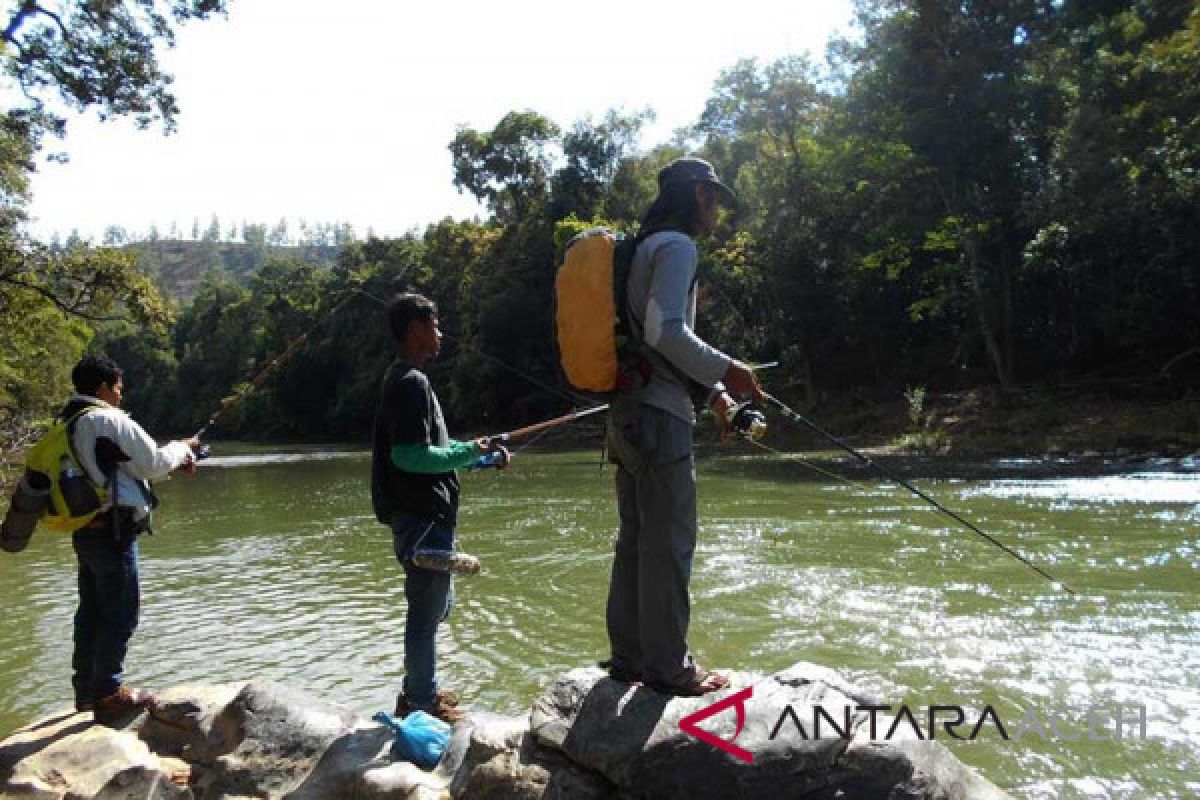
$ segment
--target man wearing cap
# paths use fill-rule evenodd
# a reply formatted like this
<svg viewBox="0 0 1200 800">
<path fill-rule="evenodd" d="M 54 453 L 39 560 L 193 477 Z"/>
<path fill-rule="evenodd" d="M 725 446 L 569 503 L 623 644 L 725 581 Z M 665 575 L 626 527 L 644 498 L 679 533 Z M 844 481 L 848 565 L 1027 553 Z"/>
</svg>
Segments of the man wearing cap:
<svg viewBox="0 0 1200 800">
<path fill-rule="evenodd" d="M 610 675 L 619 681 L 642 681 L 656 690 L 675 695 L 700 695 L 726 687 L 728 677 L 706 670 L 694 661 L 686 642 L 690 616 L 689 583 L 697 532 L 696 489 L 692 445 L 696 401 L 709 402 L 723 425 L 737 405 L 732 396 L 763 396 L 752 370 L 699 338 L 694 331 L 696 313 L 697 239 L 711 234 L 717 226 L 720 205 L 733 206 L 735 194 L 719 180 L 711 163 L 690 156 L 672 161 L 658 175 L 659 195 L 641 221 L 629 274 L 626 298 L 632 330 L 641 343 L 642 374 L 649 376 L 640 388 L 623 393 L 613 402 L 607 437 L 611 460 L 617 464 L 616 485 L 620 521 L 605 617 L 611 646 Z"/>
</svg>

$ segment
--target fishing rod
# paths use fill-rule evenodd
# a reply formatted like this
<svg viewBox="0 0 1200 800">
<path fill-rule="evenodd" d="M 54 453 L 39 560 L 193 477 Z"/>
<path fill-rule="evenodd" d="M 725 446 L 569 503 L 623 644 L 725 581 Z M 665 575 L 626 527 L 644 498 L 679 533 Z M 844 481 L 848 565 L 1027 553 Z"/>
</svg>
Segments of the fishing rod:
<svg viewBox="0 0 1200 800">
<path fill-rule="evenodd" d="M 858 450 L 847 444 L 837 437 L 829 433 L 773 396 L 764 392 L 763 397 L 789 420 L 803 425 L 852 455 L 862 463 L 875 469 L 881 474 L 927 502 L 939 511 L 947 515 L 1019 561 L 1044 578 L 1074 597 L 1077 593 L 1063 582 L 1055 578 L 1019 553 L 987 533 L 957 513 L 947 508 L 929 495 L 883 467 Z"/>
<path fill-rule="evenodd" d="M 261 387 L 275 370 L 287 363 L 307 342 L 310 335 L 314 333 L 321 324 L 338 312 L 357 296 L 359 289 L 350 289 L 348 295 L 332 308 L 318 317 L 316 322 L 305 332 L 290 341 L 284 351 L 270 361 L 258 371 L 251 381 L 234 395 L 223 400 L 220 407 L 212 414 L 204 425 L 194 434 L 194 438 L 201 438 L 230 409 L 243 400 L 253 391 Z M 197 454 L 197 458 L 204 458 L 211 454 L 211 447 L 203 446 Z"/>
<path fill-rule="evenodd" d="M 608 410 L 609 404 L 603 404 L 576 411 L 538 423 L 483 438 L 489 446 L 498 446 L 515 439 L 519 439 L 534 434 L 543 434 L 556 427 Z M 501 466 L 505 461 L 504 455 L 498 451 L 493 451 L 482 456 L 470 465 L 468 469 L 475 470 Z"/>
<path fill-rule="evenodd" d="M 533 434 L 539 434 L 535 439 L 558 426 L 607 410 L 609 406 L 605 404 L 575 411 L 549 420 L 483 438 L 489 443 L 497 445 Z M 504 361 L 481 350 L 450 334 L 442 332 L 442 336 L 455 342 L 463 349 L 492 362 L 522 379 L 574 404 L 584 398 L 581 394 L 573 396 L 512 366 Z M 466 468 L 471 471 L 500 467 L 506 461 L 498 450 L 479 457 Z M 353 288 L 352 291 L 362 295 L 381 306 L 386 307 L 387 301 L 361 288 Z"/>
<path fill-rule="evenodd" d="M 593 407 L 576 411 L 538 423 L 533 424 L 489 437 L 489 442 L 503 443 L 512 439 L 516 439 L 583 418 L 609 409 L 609 404 L 602 404 Z"/>
</svg>

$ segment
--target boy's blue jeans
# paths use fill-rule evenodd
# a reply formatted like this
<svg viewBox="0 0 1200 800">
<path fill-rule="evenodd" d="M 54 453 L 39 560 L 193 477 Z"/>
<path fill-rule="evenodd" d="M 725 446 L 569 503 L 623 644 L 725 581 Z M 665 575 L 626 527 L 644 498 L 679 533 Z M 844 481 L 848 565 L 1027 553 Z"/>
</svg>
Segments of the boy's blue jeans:
<svg viewBox="0 0 1200 800">
<path fill-rule="evenodd" d="M 410 563 L 415 548 L 454 551 L 454 528 L 424 515 L 400 513 L 393 520 L 394 547 L 396 555 L 405 571 L 405 595 L 407 603 L 404 638 L 404 654 L 405 674 L 402 691 L 412 707 L 431 709 L 436 701 L 436 635 L 438 625 L 448 617 L 453 601 L 452 573 L 422 569 Z"/>
<path fill-rule="evenodd" d="M 140 600 L 138 565 L 138 548 L 136 539 L 123 545 L 115 542 L 110 530 L 78 532 L 73 536 L 73 546 L 77 555 L 79 604 L 74 620 L 73 681 L 77 703 L 92 702 L 111 695 L 120 687 L 128 643 L 138 623 Z"/>
</svg>

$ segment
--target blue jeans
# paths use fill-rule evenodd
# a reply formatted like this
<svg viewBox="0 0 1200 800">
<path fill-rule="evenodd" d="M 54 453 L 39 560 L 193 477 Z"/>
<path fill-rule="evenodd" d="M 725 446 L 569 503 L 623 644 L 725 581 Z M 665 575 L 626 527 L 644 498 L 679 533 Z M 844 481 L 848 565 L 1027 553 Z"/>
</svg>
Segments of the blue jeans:
<svg viewBox="0 0 1200 800">
<path fill-rule="evenodd" d="M 453 601 L 452 573 L 422 569 L 411 564 L 413 552 L 418 546 L 424 549 L 454 550 L 455 529 L 424 515 L 401 513 L 393 519 L 394 547 L 396 555 L 405 571 L 405 595 L 407 603 L 404 637 L 404 656 L 405 674 L 402 691 L 411 706 L 424 709 L 432 708 L 436 700 L 436 636 L 438 624 L 448 618 Z"/>
<path fill-rule="evenodd" d="M 140 597 L 136 539 L 124 545 L 115 544 L 110 531 L 75 533 L 73 543 L 78 561 L 79 604 L 74 620 L 73 682 L 77 703 L 92 702 L 114 693 L 121 684 L 124 661 L 129 641 L 138 624 Z"/>
</svg>

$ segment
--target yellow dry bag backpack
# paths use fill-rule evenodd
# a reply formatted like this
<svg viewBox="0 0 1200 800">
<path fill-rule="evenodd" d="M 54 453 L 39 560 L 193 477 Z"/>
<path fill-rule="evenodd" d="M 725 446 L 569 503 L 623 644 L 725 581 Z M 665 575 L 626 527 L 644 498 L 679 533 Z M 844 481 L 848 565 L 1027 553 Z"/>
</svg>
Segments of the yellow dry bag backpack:
<svg viewBox="0 0 1200 800">
<path fill-rule="evenodd" d="M 72 438 L 76 422 L 84 415 L 101 406 L 88 406 L 66 418 L 59 418 L 27 455 L 25 464 L 27 472 L 39 478 L 42 485 L 49 483 L 48 500 L 40 518 L 40 523 L 52 531 L 71 532 L 87 525 L 104 508 L 108 493 L 107 487 L 95 484 L 81 465 L 74 449 Z"/>
<path fill-rule="evenodd" d="M 628 388 L 624 361 L 631 341 L 626 311 L 625 292 L 635 240 L 617 234 L 606 228 L 598 227 L 580 233 L 569 241 L 555 281 L 555 312 L 556 340 L 561 367 L 568 382 L 578 390 L 598 394 L 606 394 Z"/>
</svg>

